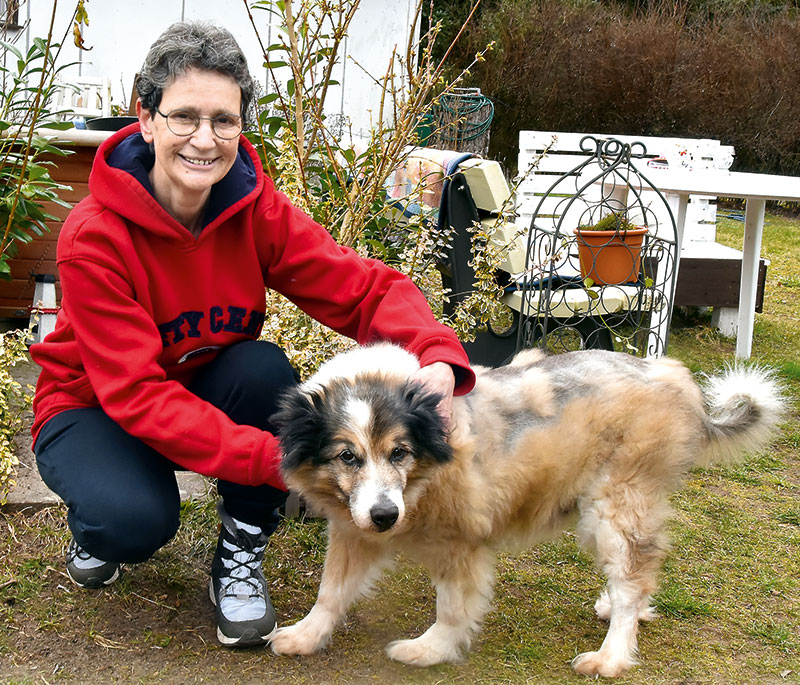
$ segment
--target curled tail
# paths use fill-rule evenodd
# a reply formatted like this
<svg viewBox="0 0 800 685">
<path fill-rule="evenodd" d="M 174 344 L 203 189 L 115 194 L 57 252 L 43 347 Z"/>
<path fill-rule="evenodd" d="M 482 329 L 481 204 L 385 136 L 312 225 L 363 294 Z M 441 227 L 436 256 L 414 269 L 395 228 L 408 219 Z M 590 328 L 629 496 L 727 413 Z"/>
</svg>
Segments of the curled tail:
<svg viewBox="0 0 800 685">
<path fill-rule="evenodd" d="M 785 404 L 780 385 L 771 370 L 756 366 L 731 366 L 721 375 L 707 378 L 702 388 L 708 410 L 705 422 L 708 439 L 707 447 L 697 460 L 698 465 L 707 465 L 714 462 L 733 461 L 766 447 L 776 431 L 784 412 Z"/>
</svg>

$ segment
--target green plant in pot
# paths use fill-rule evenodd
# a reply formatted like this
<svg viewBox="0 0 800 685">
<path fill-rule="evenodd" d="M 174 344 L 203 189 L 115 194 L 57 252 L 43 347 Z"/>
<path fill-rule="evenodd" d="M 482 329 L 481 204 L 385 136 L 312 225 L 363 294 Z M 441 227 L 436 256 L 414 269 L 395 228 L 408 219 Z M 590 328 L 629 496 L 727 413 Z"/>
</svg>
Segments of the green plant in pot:
<svg viewBox="0 0 800 685">
<path fill-rule="evenodd" d="M 574 230 L 577 238 L 581 274 L 584 279 L 591 279 L 593 285 L 615 285 L 636 282 L 639 278 L 641 263 L 641 251 L 647 228 L 633 224 L 624 214 L 612 212 L 593 224 L 580 226 Z"/>
</svg>

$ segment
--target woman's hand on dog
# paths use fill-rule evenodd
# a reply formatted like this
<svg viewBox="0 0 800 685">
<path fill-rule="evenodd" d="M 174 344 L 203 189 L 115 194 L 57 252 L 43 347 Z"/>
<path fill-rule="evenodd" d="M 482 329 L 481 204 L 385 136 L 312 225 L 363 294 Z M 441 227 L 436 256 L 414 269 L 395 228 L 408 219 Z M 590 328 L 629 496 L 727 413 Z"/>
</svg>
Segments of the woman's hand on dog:
<svg viewBox="0 0 800 685">
<path fill-rule="evenodd" d="M 435 362 L 421 368 L 412 376 L 412 380 L 419 381 L 425 388 L 442 397 L 437 409 L 444 420 L 445 428 L 449 429 L 453 408 L 453 396 L 455 385 L 455 377 L 451 366 L 443 362 Z"/>
</svg>

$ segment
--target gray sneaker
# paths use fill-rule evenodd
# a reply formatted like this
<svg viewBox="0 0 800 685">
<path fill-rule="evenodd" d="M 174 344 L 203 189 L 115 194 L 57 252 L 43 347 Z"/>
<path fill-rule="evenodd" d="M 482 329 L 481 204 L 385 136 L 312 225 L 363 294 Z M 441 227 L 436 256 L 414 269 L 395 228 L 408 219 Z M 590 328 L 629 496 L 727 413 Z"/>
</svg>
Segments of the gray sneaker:
<svg viewBox="0 0 800 685">
<path fill-rule="evenodd" d="M 209 590 L 210 597 L 216 608 L 217 636 L 220 643 L 230 647 L 249 646 L 267 643 L 277 628 L 275 612 L 271 603 L 261 565 L 268 538 L 259 530 L 246 530 L 226 512 L 220 502 L 217 508 L 222 524 L 215 554 L 212 563 Z"/>
<path fill-rule="evenodd" d="M 116 581 L 120 574 L 120 564 L 113 562 L 106 562 L 92 556 L 84 550 L 72 539 L 69 546 L 66 559 L 66 569 L 69 577 L 78 586 L 88 589 L 98 589 L 107 586 Z"/>
</svg>

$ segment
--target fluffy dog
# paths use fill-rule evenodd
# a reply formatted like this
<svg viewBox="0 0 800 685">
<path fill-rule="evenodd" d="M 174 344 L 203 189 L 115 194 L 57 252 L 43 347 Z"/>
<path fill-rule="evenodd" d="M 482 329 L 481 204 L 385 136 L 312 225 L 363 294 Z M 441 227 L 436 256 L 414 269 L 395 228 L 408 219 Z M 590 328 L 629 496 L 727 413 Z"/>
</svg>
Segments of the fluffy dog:
<svg viewBox="0 0 800 685">
<path fill-rule="evenodd" d="M 579 541 L 592 552 L 608 581 L 594 608 L 611 625 L 599 650 L 578 655 L 572 665 L 579 673 L 617 677 L 636 662 L 638 621 L 654 618 L 649 602 L 667 546 L 664 528 L 669 511 L 668 497 L 693 465 L 737 458 L 765 446 L 782 412 L 780 392 L 767 372 L 734 368 L 698 387 L 686 367 L 671 359 L 643 360 L 612 352 L 586 351 L 546 357 L 537 351 L 521 352 L 510 365 L 495 369 L 477 368 L 477 385 L 469 395 L 456 399 L 449 434 L 436 411 L 437 399 L 407 379 L 418 367 L 417 359 L 396 346 L 360 348 L 331 359 L 317 374 L 287 397 L 277 418 L 284 455 L 283 470 L 286 482 L 329 520 L 329 543 L 318 598 L 310 613 L 297 624 L 279 629 L 271 643 L 277 654 L 312 654 L 324 646 L 351 603 L 366 590 L 399 552 L 427 566 L 437 589 L 437 621 L 422 636 L 389 644 L 388 657 L 420 667 L 455 660 L 469 644 L 490 604 L 497 549 L 525 547 L 554 536 L 576 521 Z"/>
</svg>

